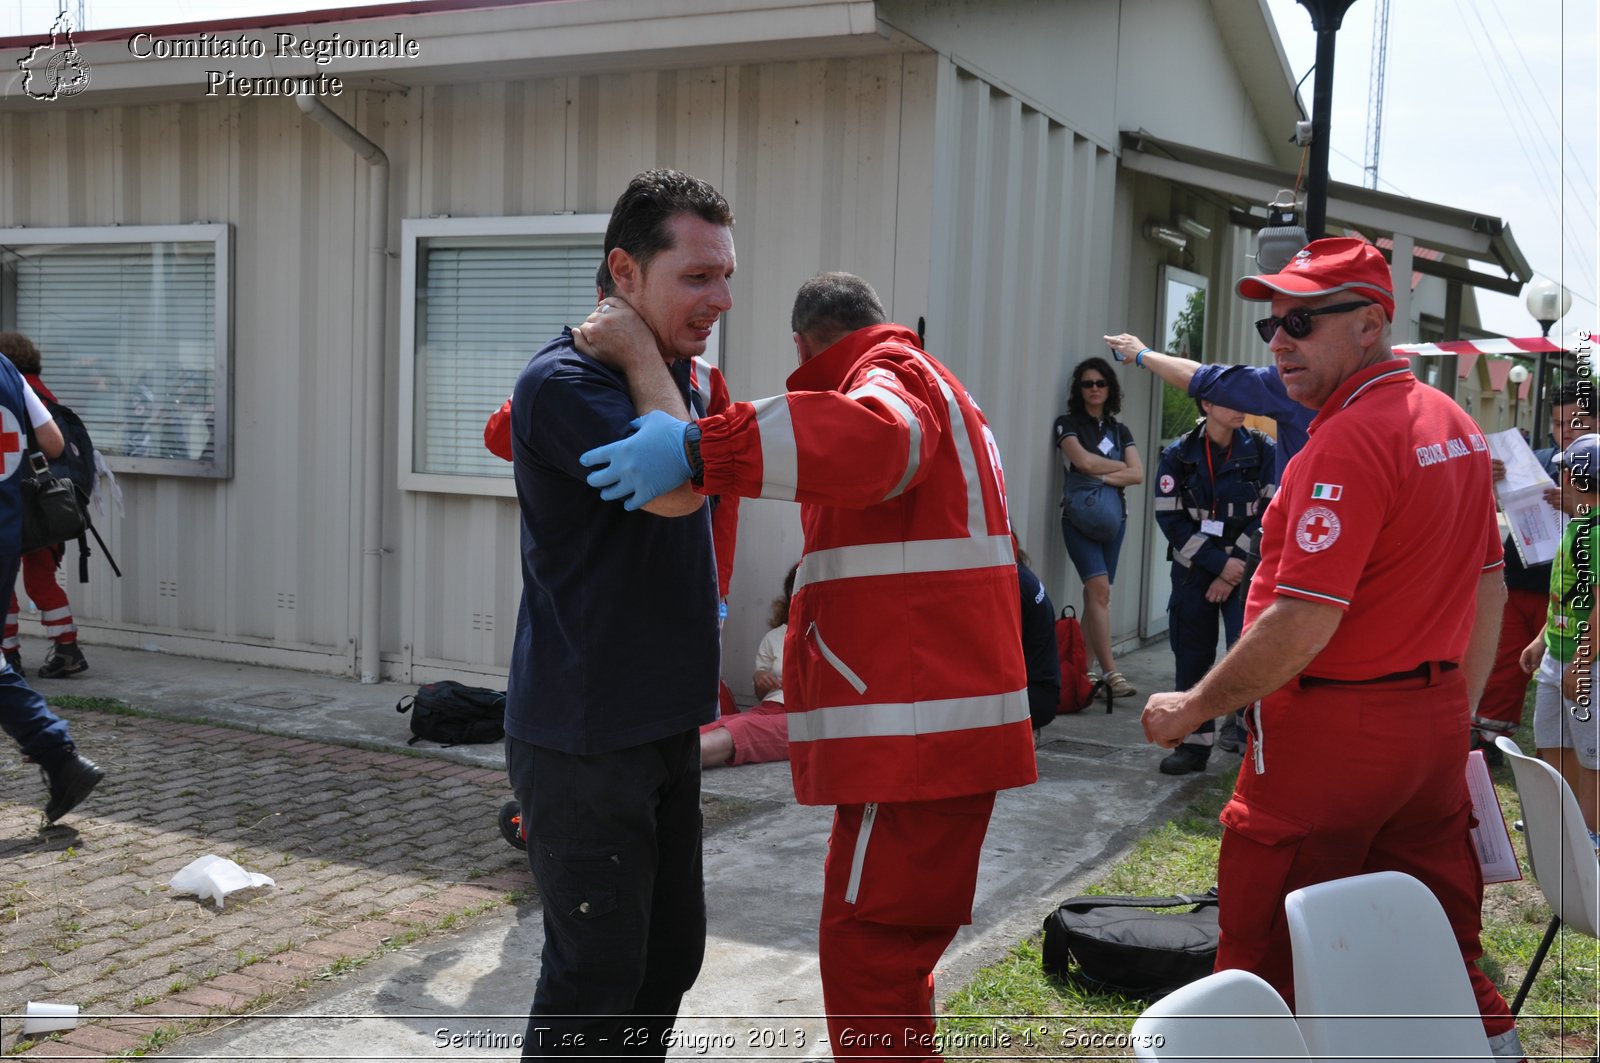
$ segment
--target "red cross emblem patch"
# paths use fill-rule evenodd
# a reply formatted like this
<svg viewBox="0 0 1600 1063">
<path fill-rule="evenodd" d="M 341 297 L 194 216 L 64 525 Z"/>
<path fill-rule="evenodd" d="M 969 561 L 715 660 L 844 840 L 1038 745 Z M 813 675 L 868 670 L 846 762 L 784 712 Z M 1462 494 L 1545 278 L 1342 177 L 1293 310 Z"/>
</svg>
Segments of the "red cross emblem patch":
<svg viewBox="0 0 1600 1063">
<path fill-rule="evenodd" d="M 26 433 L 15 415 L 8 407 L 0 406 L 0 481 L 9 480 L 21 466 L 26 439 Z"/>
<path fill-rule="evenodd" d="M 1296 542 L 1300 549 L 1309 553 L 1321 552 L 1332 546 L 1339 536 L 1341 526 L 1337 514 L 1326 506 L 1312 506 L 1303 511 L 1296 526 Z"/>
</svg>

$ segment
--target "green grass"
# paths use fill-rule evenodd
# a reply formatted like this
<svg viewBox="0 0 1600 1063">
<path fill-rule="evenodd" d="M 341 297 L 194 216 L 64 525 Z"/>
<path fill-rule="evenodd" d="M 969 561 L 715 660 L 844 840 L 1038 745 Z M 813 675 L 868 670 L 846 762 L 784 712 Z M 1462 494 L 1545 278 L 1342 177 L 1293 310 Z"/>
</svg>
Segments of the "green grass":
<svg viewBox="0 0 1600 1063">
<path fill-rule="evenodd" d="M 1130 1051 L 1118 1048 L 1115 1036 L 1126 1033 L 1146 1005 L 1143 1001 L 1091 990 L 1044 975 L 1038 934 L 1018 943 L 1003 960 L 983 969 L 950 1000 L 938 1028 L 951 1056 L 971 1059 L 1092 1057 L 1129 1058 Z M 1596 1014 L 1600 993 L 1600 941 L 1563 929 L 1552 947 L 1519 1018 L 1520 1035 L 1530 1059 L 1587 1059 L 1595 1052 Z M 1155 895 L 1196 890 L 1213 884 L 1222 829 L 1216 818 L 1231 791 L 1231 778 L 1219 774 L 1178 817 L 1147 835 L 1087 893 Z M 1550 910 L 1530 875 L 1521 882 L 1489 886 L 1485 892 L 1482 968 L 1498 983 L 1509 1004 L 1550 921 Z M 1508 823 L 1521 815 L 1509 767 L 1493 772 Z M 1526 875 L 1526 853 L 1521 833 L 1512 833 Z"/>
<path fill-rule="evenodd" d="M 141 712 L 119 699 L 95 696 L 59 695 L 52 695 L 47 698 L 50 705 L 67 710 L 87 710 L 116 715 L 137 716 L 154 715 Z"/>
</svg>

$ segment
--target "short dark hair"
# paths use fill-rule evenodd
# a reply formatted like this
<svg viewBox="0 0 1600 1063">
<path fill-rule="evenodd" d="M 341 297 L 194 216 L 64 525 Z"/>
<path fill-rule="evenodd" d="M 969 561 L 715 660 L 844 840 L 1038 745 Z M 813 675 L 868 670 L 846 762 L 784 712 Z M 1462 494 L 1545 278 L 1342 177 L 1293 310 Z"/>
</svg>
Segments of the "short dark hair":
<svg viewBox="0 0 1600 1063">
<path fill-rule="evenodd" d="M 1594 382 L 1592 378 L 1581 376 L 1575 380 L 1563 383 L 1551 391 L 1550 403 L 1551 407 L 1560 406 L 1576 405 L 1585 413 L 1590 414 L 1594 413 Z"/>
<path fill-rule="evenodd" d="M 1114 416 L 1120 412 L 1122 393 L 1119 379 L 1108 362 L 1103 357 L 1092 356 L 1077 363 L 1072 373 L 1071 390 L 1067 401 L 1068 413 L 1074 416 L 1084 416 L 1085 412 L 1079 382 L 1085 371 L 1095 368 L 1109 382 L 1108 393 L 1103 409 L 1106 414 Z"/>
<path fill-rule="evenodd" d="M 644 269 L 656 254 L 675 246 L 669 221 L 678 215 L 689 214 L 713 224 L 731 227 L 735 221 L 727 200 L 711 184 L 683 172 L 669 169 L 652 169 L 636 175 L 615 202 L 605 234 L 602 260 L 597 276 L 597 287 L 608 296 L 615 289 L 608 262 L 610 252 L 617 247 L 627 251 Z"/>
<path fill-rule="evenodd" d="M 38 375 L 41 370 L 41 359 L 40 352 L 28 337 L 18 332 L 6 331 L 0 333 L 0 351 L 23 375 Z"/>
<path fill-rule="evenodd" d="M 615 282 L 610 273 L 606 260 L 602 259 L 597 269 L 595 280 L 595 284 L 601 299 L 607 298 L 613 295 L 615 291 Z"/>
<path fill-rule="evenodd" d="M 815 341 L 832 341 L 859 329 L 885 323 L 887 315 L 876 293 L 864 279 L 845 272 L 828 272 L 816 276 L 802 284 L 796 296 L 791 315 L 791 330 Z"/>
</svg>

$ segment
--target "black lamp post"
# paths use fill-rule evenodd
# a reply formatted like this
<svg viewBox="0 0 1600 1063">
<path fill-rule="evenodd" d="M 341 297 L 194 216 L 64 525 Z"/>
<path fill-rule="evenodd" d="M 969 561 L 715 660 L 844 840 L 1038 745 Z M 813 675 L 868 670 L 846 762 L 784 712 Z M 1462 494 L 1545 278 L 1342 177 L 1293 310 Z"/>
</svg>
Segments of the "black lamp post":
<svg viewBox="0 0 1600 1063">
<path fill-rule="evenodd" d="M 1330 130 L 1336 34 L 1341 26 L 1343 16 L 1355 0 L 1297 0 L 1310 13 L 1317 40 L 1313 94 L 1311 154 L 1307 182 L 1307 235 L 1310 240 L 1321 239 L 1325 233 L 1326 209 L 1329 175 Z"/>
</svg>

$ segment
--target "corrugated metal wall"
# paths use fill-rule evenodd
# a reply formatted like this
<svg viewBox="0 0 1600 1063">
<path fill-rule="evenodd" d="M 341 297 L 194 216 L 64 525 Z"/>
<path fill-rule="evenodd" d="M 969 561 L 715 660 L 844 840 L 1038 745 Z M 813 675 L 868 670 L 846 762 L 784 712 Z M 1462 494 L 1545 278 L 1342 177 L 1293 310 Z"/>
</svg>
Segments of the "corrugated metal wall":
<svg viewBox="0 0 1600 1063">
<path fill-rule="evenodd" d="M 940 72 L 940 137 L 933 223 L 936 235 L 928 341 L 930 350 L 959 374 L 985 411 L 1002 451 L 1012 523 L 1058 605 L 1077 601 L 1082 589 L 1066 560 L 1059 525 L 1060 461 L 1051 445 L 1051 424 L 1064 409 L 1073 364 L 1089 354 L 1103 353 L 1107 308 L 1111 303 L 1116 159 L 1105 149 L 947 60 Z M 1133 579 L 1118 578 L 1112 612 L 1116 638 L 1131 635 L 1137 624 L 1136 571 Z M 1125 558 L 1138 558 L 1141 531 L 1134 521 L 1122 552 Z M 1124 405 L 1124 415 L 1139 436 L 1145 418 L 1138 403 Z"/>
<path fill-rule="evenodd" d="M 776 393 L 795 363 L 787 321 L 794 288 L 822 268 L 856 271 L 877 286 L 896 321 L 927 319 L 929 348 L 962 376 L 990 417 L 1005 461 L 1013 522 L 1061 605 L 1080 596 L 1059 540 L 1059 462 L 1049 443 L 1050 421 L 1063 409 L 1071 367 L 1148 294 L 1112 284 L 1130 271 L 1131 205 L 1117 196 L 1115 157 L 1097 143 L 939 55 L 917 54 L 427 87 L 329 101 L 391 156 L 390 250 L 398 256 L 400 218 L 604 213 L 635 171 L 664 164 L 689 170 L 722 188 L 738 214 L 735 307 L 724 322 L 722 362 L 736 398 Z M 128 577 L 68 587 L 90 639 L 337 670 L 348 668 L 359 617 L 362 314 L 367 166 L 283 99 L 0 114 L 8 165 L 0 170 L 0 226 L 140 224 L 223 221 L 234 225 L 234 477 L 227 481 L 124 476 L 127 516 L 104 522 Z M 421 679 L 454 673 L 502 676 L 510 654 L 520 584 L 514 500 L 397 489 L 400 315 L 407 313 L 394 267 L 387 290 L 382 643 L 387 675 Z M 723 671 L 743 691 L 769 602 L 801 546 L 795 505 L 756 500 L 744 503 Z M 1151 531 L 1134 522 L 1112 608 L 1117 638 L 1131 637 L 1139 621 L 1139 568 Z M 1148 427 L 1148 385 L 1134 387 L 1123 415 L 1142 440 Z M 1231 311 L 1213 325 L 1228 346 L 1249 327 Z"/>
<path fill-rule="evenodd" d="M 350 154 L 302 124 L 292 102 L 276 100 L 0 114 L 0 141 L 6 145 L 6 166 L 0 170 L 0 226 L 73 226 L 229 222 L 235 227 L 235 269 L 233 391 L 237 395 L 234 476 L 230 481 L 126 475 L 121 478 L 126 515 L 99 522 L 127 576 L 118 581 L 98 562 L 90 585 L 67 584 L 80 623 L 129 629 L 124 642 L 138 642 L 137 632 L 172 632 L 238 643 L 245 657 L 256 647 L 321 652 L 343 655 L 353 613 L 352 442 L 350 349 L 354 290 L 349 248 L 354 235 Z M 50 381 L 49 351 L 45 351 L 43 379 Z M 100 630 L 89 637 L 114 640 Z"/>
<path fill-rule="evenodd" d="M 0 115 L 8 165 L 0 173 L 0 226 L 142 224 L 225 221 L 235 226 L 234 477 L 227 481 L 125 476 L 126 517 L 104 522 L 127 577 L 116 582 L 100 567 L 91 585 L 68 587 L 89 639 L 334 669 L 345 669 L 358 618 L 362 312 L 367 167 L 285 99 Z M 926 306 L 934 57 L 893 56 L 430 87 L 328 101 L 386 151 L 392 163 L 389 248 L 398 255 L 400 218 L 606 212 L 634 172 L 671 165 L 707 178 L 728 195 L 738 217 L 735 309 L 724 322 L 723 364 L 737 398 L 774 393 L 795 364 L 787 314 L 797 284 L 821 269 L 848 269 L 868 277 L 890 301 Z M 428 676 L 460 671 L 502 676 L 510 651 L 520 587 L 516 509 L 512 499 L 397 491 L 398 317 L 405 312 L 395 267 L 389 285 L 382 638 L 387 674 Z M 770 600 L 800 549 L 796 506 L 747 501 L 726 644 L 729 677 L 747 677 Z"/>
</svg>

